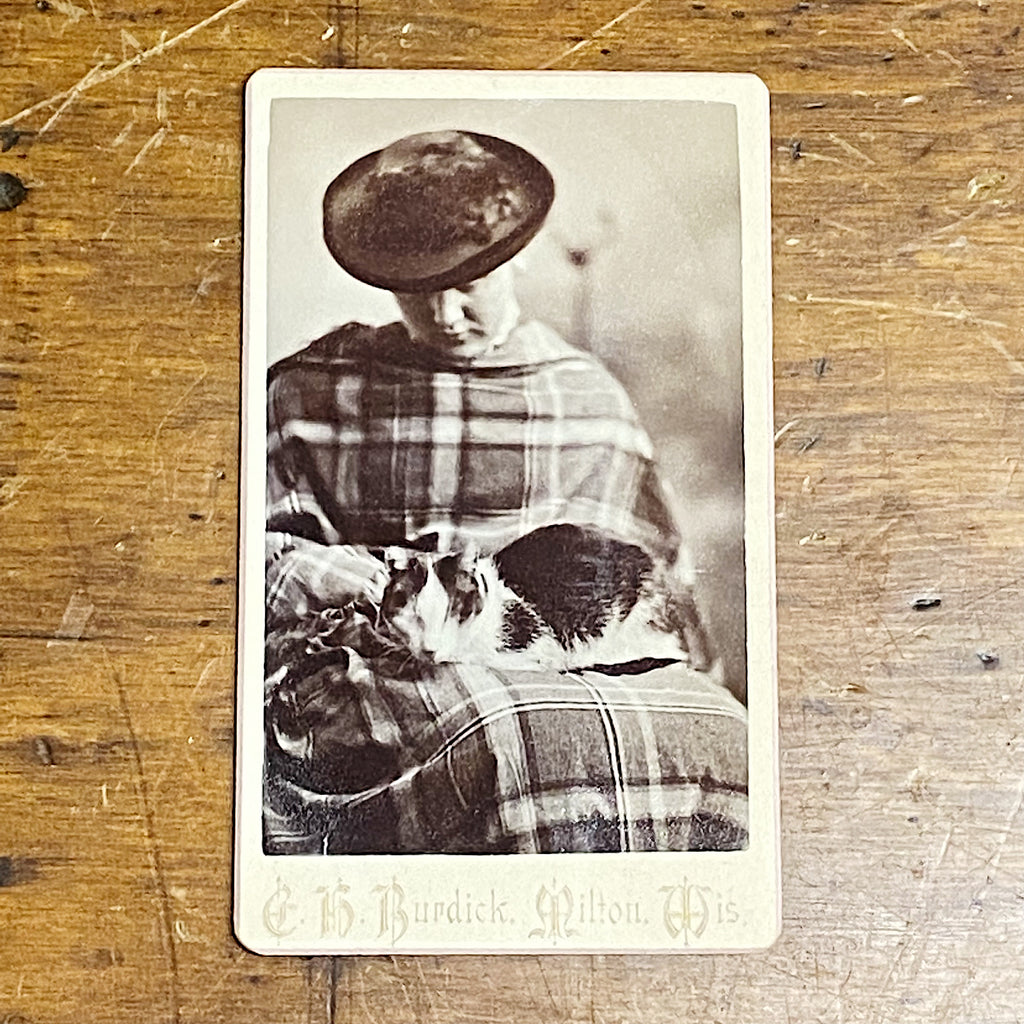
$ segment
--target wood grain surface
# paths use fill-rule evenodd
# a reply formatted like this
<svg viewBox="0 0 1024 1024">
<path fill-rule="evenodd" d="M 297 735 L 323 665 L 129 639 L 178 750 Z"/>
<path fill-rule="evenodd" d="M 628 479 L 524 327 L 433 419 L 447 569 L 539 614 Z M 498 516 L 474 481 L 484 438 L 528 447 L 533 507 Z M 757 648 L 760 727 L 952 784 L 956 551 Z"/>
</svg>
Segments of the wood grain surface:
<svg viewBox="0 0 1024 1024">
<path fill-rule="evenodd" d="M 330 5 L 263 0 L 1 0 L 0 10 L 0 170 L 23 181 L 28 195 L 0 224 L 0 1022 L 573 1022 L 1013 1022 L 1024 1016 L 1024 740 L 1022 733 L 1024 534 L 1024 9 L 1018 0 L 810 0 L 638 0 L 356 2 Z M 232 714 L 238 464 L 242 84 L 251 70 L 272 65 L 757 71 L 772 89 L 784 936 L 768 953 L 720 957 L 262 959 L 241 950 L 230 933 Z"/>
</svg>

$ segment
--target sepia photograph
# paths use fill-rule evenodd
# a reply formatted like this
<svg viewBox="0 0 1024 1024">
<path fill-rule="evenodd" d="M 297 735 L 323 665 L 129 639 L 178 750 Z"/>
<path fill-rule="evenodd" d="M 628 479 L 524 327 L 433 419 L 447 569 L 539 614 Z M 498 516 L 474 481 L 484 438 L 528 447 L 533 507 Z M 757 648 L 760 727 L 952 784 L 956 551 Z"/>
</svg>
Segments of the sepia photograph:
<svg viewBox="0 0 1024 1024">
<path fill-rule="evenodd" d="M 751 776 L 774 794 L 774 759 L 752 760 L 749 698 L 774 704 L 769 548 L 770 447 L 749 489 L 750 437 L 767 437 L 767 394 L 745 395 L 745 374 L 771 371 L 768 335 L 743 315 L 767 300 L 768 258 L 752 273 L 750 230 L 767 232 L 767 200 L 744 195 L 742 118 L 725 76 L 600 76 L 602 89 L 542 89 L 552 76 L 425 73 L 409 76 L 264 72 L 272 81 L 259 115 L 263 148 L 250 145 L 249 232 L 246 242 L 246 466 L 240 702 L 239 857 L 278 871 L 262 922 L 280 940 L 292 935 L 281 915 L 300 904 L 275 864 L 379 864 L 389 882 L 376 887 L 381 933 L 395 934 L 413 890 L 395 874 L 430 860 L 435 886 L 479 855 L 551 854 L 600 854 L 614 873 L 619 855 L 706 857 L 751 852 Z M 595 861 L 541 860 L 548 922 L 524 936 L 566 940 L 587 899 L 572 894 Z M 726 926 L 732 901 L 701 886 L 695 897 Z M 259 766 L 259 851 L 246 842 L 256 790 L 249 766 Z M 329 916 L 358 931 L 359 914 L 347 895 Z M 639 902 L 618 912 L 639 930 L 650 925 Z M 514 913 L 490 913 L 490 927 L 511 926 Z M 703 80 L 690 99 L 676 79 Z M 549 880 L 551 867 L 573 881 L 563 888 Z"/>
</svg>

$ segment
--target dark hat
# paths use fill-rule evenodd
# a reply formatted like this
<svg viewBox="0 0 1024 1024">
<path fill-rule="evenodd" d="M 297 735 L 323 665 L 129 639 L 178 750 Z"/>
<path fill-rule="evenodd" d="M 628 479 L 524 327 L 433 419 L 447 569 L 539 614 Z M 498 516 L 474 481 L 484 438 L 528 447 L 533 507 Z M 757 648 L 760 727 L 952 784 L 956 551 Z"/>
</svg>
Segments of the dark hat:
<svg viewBox="0 0 1024 1024">
<path fill-rule="evenodd" d="M 333 180 L 324 196 L 324 237 L 331 254 L 346 271 L 366 283 L 398 292 L 438 291 L 483 277 L 508 260 L 529 242 L 541 227 L 553 200 L 554 186 L 550 173 L 535 157 L 512 143 L 487 135 L 452 130 L 409 135 L 354 162 Z"/>
</svg>

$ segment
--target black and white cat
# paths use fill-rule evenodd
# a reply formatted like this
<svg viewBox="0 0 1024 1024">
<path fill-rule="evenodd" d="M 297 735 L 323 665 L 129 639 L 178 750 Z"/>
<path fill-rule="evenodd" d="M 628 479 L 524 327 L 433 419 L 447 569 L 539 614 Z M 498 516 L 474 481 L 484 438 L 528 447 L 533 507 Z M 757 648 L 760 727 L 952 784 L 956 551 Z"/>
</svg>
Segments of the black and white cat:
<svg viewBox="0 0 1024 1024">
<path fill-rule="evenodd" d="M 424 553 L 403 548 L 385 548 L 380 554 L 390 577 L 379 602 L 359 601 L 346 607 L 321 611 L 268 638 L 265 671 L 270 688 L 293 670 L 305 675 L 334 660 L 342 647 L 383 671 L 419 670 L 431 664 L 461 662 L 502 667 L 538 667 L 563 671 L 599 666 L 603 669 L 653 661 L 683 661 L 700 672 L 710 669 L 713 654 L 690 588 L 670 566 L 658 564 L 637 545 L 622 542 L 589 528 L 560 524 L 535 530 L 493 555 Z"/>
<path fill-rule="evenodd" d="M 396 548 L 381 552 L 390 576 L 378 606 L 358 602 L 347 608 L 327 610 L 268 640 L 266 655 L 266 716 L 268 740 L 280 771 L 321 792 L 367 784 L 393 766 L 376 763 L 385 753 L 374 747 L 352 749 L 352 737 L 361 734 L 350 682 L 372 683 L 373 672 L 396 678 L 427 678 L 434 667 L 448 663 L 474 664 L 500 669 L 536 669 L 560 672 L 591 670 L 611 674 L 630 674 L 673 663 L 685 663 L 702 673 L 711 670 L 713 657 L 692 594 L 670 567 L 659 565 L 640 548 L 574 525 L 555 525 L 532 532 L 492 556 L 472 554 L 428 554 Z"/>
</svg>

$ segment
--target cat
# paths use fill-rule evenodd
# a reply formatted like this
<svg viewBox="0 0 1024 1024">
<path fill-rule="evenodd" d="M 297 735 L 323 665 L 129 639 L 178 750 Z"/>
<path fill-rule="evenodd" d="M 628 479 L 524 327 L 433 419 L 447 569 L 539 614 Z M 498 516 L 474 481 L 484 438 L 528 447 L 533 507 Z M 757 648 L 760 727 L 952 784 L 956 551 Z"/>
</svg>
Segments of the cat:
<svg viewBox="0 0 1024 1024">
<path fill-rule="evenodd" d="M 537 529 L 490 557 L 468 552 L 440 556 L 404 551 L 390 559 L 391 576 L 380 607 L 380 620 L 392 636 L 401 639 L 417 662 L 478 662 L 498 668 L 536 665 L 564 671 L 629 665 L 636 671 L 651 662 L 683 661 L 704 672 L 714 659 L 691 590 L 678 580 L 669 566 L 659 564 L 639 546 L 613 539 L 596 530 L 564 523 Z"/>
<path fill-rule="evenodd" d="M 346 608 L 325 610 L 290 629 L 268 637 L 266 656 L 266 724 L 269 755 L 280 775 L 319 792 L 355 791 L 397 771 L 396 753 L 365 734 L 354 683 L 372 687 L 374 675 L 426 680 L 437 667 L 449 663 L 473 664 L 498 669 L 529 669 L 562 672 L 591 671 L 621 675 L 682 662 L 699 671 L 710 672 L 714 660 L 692 594 L 669 567 L 659 564 L 640 548 L 587 528 L 560 524 L 536 530 L 491 556 L 476 553 L 434 554 L 393 547 L 380 553 L 390 576 L 378 606 L 359 601 Z"/>
</svg>

